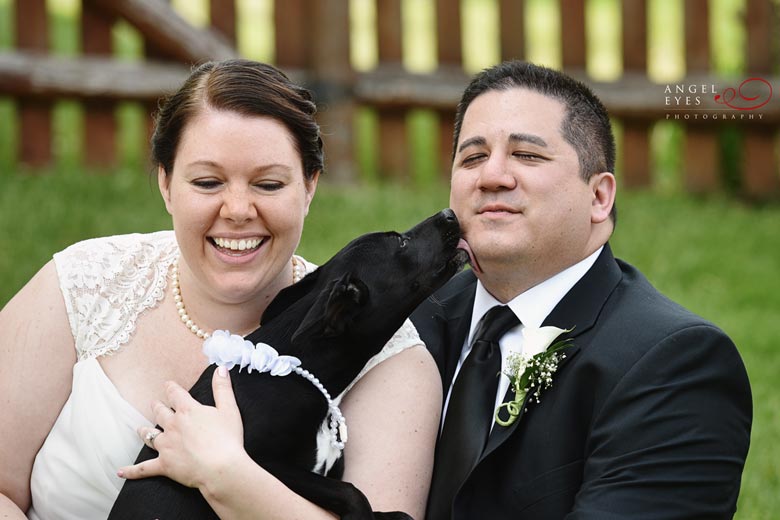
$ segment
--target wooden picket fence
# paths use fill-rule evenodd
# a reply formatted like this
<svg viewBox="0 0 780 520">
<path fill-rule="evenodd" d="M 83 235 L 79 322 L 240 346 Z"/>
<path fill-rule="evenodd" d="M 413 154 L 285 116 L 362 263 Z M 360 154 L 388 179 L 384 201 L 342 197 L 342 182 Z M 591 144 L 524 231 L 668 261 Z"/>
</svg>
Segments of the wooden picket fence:
<svg viewBox="0 0 780 520">
<path fill-rule="evenodd" d="M 728 81 L 711 73 L 710 39 L 716 36 L 707 22 L 710 3 L 706 0 L 684 1 L 686 78 L 667 86 L 648 79 L 648 0 L 626 0 L 621 3 L 623 76 L 613 82 L 596 82 L 586 75 L 586 1 L 560 0 L 562 69 L 591 84 L 621 128 L 621 183 L 628 188 L 651 184 L 650 131 L 655 124 L 672 118 L 684 125 L 684 183 L 691 192 L 711 192 L 723 189 L 719 131 L 731 124 L 740 130 L 739 194 L 756 199 L 780 199 L 780 160 L 778 156 L 778 126 L 780 114 L 780 85 L 775 64 L 780 63 L 778 48 L 778 3 L 772 0 L 745 0 L 746 55 L 747 72 L 742 79 Z M 178 86 L 193 63 L 236 56 L 236 0 L 210 0 L 210 27 L 198 28 L 188 23 L 164 0 L 82 0 L 81 18 L 82 56 L 65 58 L 51 54 L 45 0 L 15 0 L 16 48 L 0 54 L 0 95 L 14 98 L 18 120 L 19 162 L 42 167 L 52 163 L 52 105 L 60 99 L 77 99 L 85 108 L 84 161 L 91 166 L 110 166 L 116 162 L 117 125 L 114 110 L 119 101 L 136 101 L 152 109 L 160 96 Z M 469 77 L 464 73 L 461 30 L 462 4 L 457 0 L 435 0 L 437 69 L 429 74 L 410 73 L 402 64 L 402 0 L 376 0 L 378 65 L 371 71 L 357 71 L 350 62 L 350 0 L 273 0 L 275 64 L 314 90 L 321 108 L 320 121 L 324 130 L 330 177 L 350 181 L 358 178 L 354 145 L 354 118 L 358 106 L 376 111 L 378 123 L 378 165 L 381 176 L 405 178 L 409 171 L 409 131 L 407 117 L 410 110 L 425 109 L 438 115 L 438 152 L 444 177 L 450 162 L 454 107 Z M 492 0 L 498 3 L 501 59 L 525 58 L 524 0 Z M 136 28 L 144 38 L 145 60 L 128 62 L 113 58 L 111 32 L 116 20 L 123 19 Z M 697 104 L 668 104 L 669 89 L 684 88 Z M 741 80 L 748 85 L 759 89 L 754 96 L 738 91 Z M 706 86 L 717 86 L 720 102 L 708 91 Z M 758 102 L 767 97 L 762 107 L 751 109 Z"/>
</svg>

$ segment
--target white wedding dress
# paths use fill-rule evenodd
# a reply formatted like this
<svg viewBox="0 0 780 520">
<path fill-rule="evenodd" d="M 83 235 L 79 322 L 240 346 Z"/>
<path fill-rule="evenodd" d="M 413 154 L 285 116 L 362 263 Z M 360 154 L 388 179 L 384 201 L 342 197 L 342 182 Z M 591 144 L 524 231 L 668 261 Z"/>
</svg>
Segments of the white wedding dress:
<svg viewBox="0 0 780 520">
<path fill-rule="evenodd" d="M 96 520 L 106 518 L 124 482 L 116 474 L 117 468 L 133 463 L 143 444 L 135 431 L 141 426 L 151 426 L 150 422 L 123 398 L 103 371 L 97 359 L 122 347 L 132 336 L 137 318 L 162 300 L 167 284 L 169 269 L 180 253 L 172 231 L 163 231 L 158 233 L 125 235 L 93 239 L 78 243 L 53 256 L 78 354 L 78 362 L 74 365 L 72 392 L 35 459 L 31 479 L 32 506 L 26 515 L 33 520 Z M 402 350 L 422 343 L 412 324 L 408 320 L 381 352 L 371 359 L 349 388 L 372 367 Z M 306 261 L 307 273 L 317 268 Z"/>
</svg>

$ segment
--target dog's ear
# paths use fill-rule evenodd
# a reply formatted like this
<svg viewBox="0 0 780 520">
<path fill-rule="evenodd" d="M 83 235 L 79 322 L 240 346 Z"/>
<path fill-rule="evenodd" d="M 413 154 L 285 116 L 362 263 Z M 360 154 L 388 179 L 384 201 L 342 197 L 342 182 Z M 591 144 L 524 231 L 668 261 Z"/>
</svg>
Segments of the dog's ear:
<svg viewBox="0 0 780 520">
<path fill-rule="evenodd" d="M 332 283 L 317 299 L 292 337 L 293 344 L 301 336 L 335 337 L 341 335 L 350 327 L 354 318 L 367 301 L 368 297 L 368 287 L 358 278 L 348 273 Z"/>
<path fill-rule="evenodd" d="M 359 311 L 364 305 L 368 298 L 368 287 L 358 278 L 346 273 L 334 286 L 330 294 L 324 316 L 324 325 L 323 336 L 330 337 L 341 335 L 352 323 Z"/>
<path fill-rule="evenodd" d="M 313 288 L 319 276 L 319 268 L 307 275 L 301 280 L 281 290 L 268 306 L 262 316 L 261 324 L 265 324 L 275 317 L 279 315 L 292 305 L 310 292 Z"/>
</svg>

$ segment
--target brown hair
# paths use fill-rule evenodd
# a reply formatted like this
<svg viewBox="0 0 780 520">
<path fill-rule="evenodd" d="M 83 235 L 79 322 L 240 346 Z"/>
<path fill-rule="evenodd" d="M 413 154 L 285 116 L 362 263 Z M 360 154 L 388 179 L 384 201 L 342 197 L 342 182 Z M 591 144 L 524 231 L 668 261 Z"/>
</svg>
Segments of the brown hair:
<svg viewBox="0 0 780 520">
<path fill-rule="evenodd" d="M 172 172 L 180 139 L 186 125 L 206 106 L 250 116 L 267 116 L 278 120 L 291 132 L 302 161 L 304 176 L 309 180 L 324 169 L 324 151 L 319 126 L 315 120 L 316 106 L 310 91 L 294 83 L 281 71 L 270 65 L 245 59 L 233 59 L 219 62 L 208 62 L 196 67 L 178 91 L 162 100 L 155 118 L 155 130 L 151 140 L 151 152 L 154 163 L 162 167 L 168 176 Z"/>
</svg>

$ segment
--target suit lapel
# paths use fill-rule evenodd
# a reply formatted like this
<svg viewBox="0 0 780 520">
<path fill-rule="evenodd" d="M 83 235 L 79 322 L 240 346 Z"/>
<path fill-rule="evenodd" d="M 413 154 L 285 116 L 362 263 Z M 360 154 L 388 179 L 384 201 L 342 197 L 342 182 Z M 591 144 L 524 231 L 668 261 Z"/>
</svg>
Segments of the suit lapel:
<svg viewBox="0 0 780 520">
<path fill-rule="evenodd" d="M 622 274 L 612 254 L 610 247 L 607 243 L 592 267 L 572 288 L 557 305 L 544 321 L 543 325 L 552 325 L 564 328 L 574 328 L 570 335 L 573 338 L 580 335 L 593 326 L 607 299 L 620 281 Z"/>
<path fill-rule="evenodd" d="M 612 254 L 610 247 L 607 243 L 593 266 L 588 271 L 563 298 L 544 321 L 543 326 L 549 325 L 573 330 L 559 339 L 572 338 L 572 345 L 561 351 L 566 357 L 559 362 L 558 371 L 555 377 L 566 377 L 562 369 L 585 345 L 577 344 L 577 337 L 592 328 L 607 299 L 619 282 L 622 274 Z M 483 459 L 509 438 L 522 420 L 529 398 L 527 394 L 520 414 L 514 423 L 505 427 L 495 423 L 482 458 Z M 504 399 L 504 403 L 511 398 L 510 389 Z"/>
</svg>

